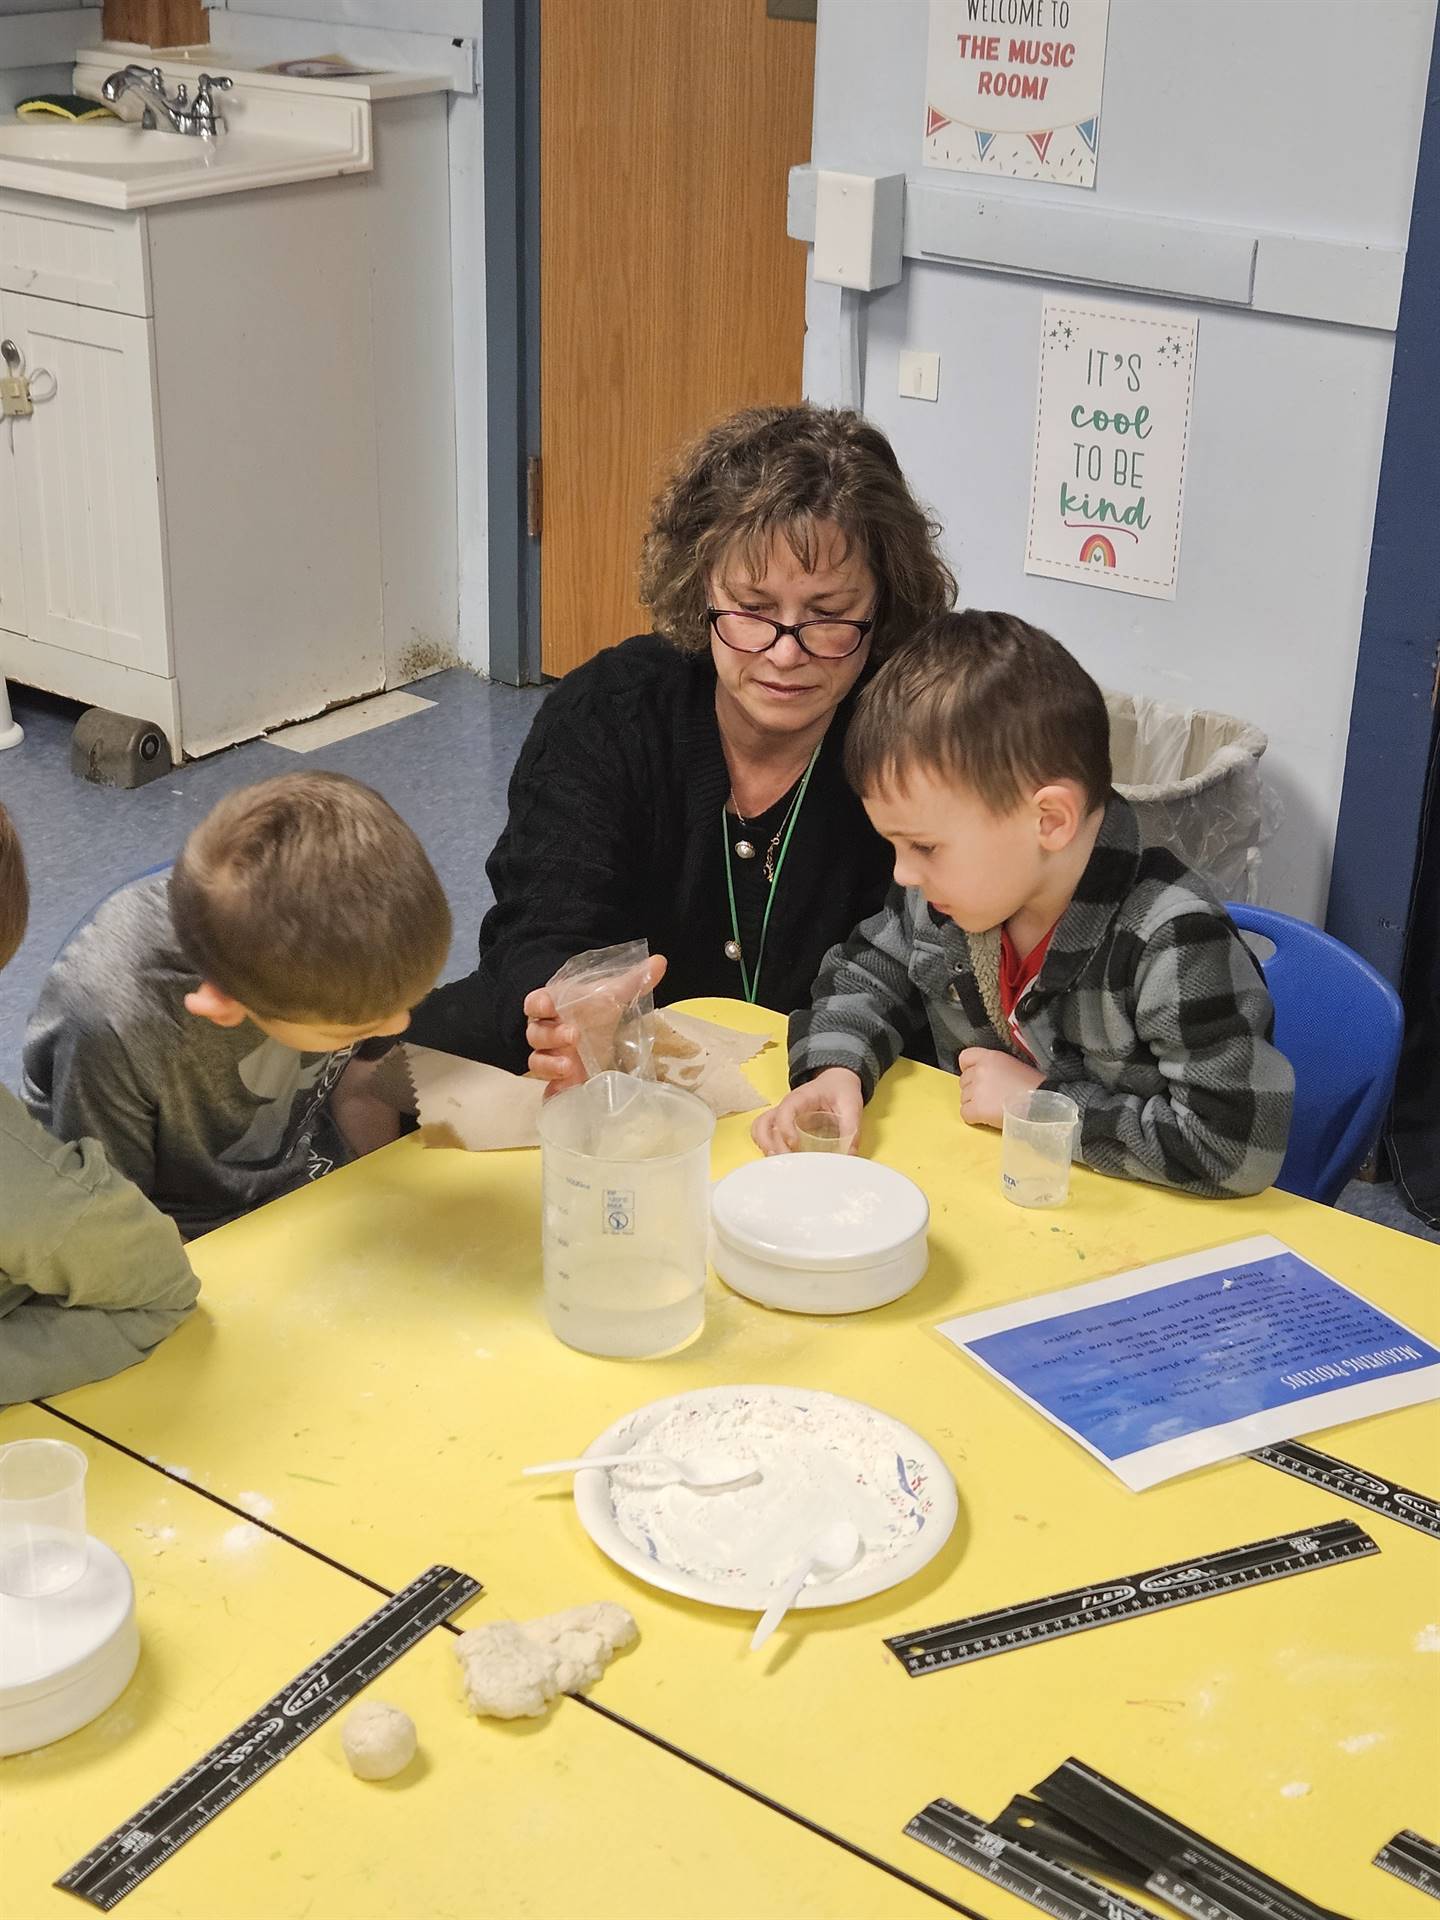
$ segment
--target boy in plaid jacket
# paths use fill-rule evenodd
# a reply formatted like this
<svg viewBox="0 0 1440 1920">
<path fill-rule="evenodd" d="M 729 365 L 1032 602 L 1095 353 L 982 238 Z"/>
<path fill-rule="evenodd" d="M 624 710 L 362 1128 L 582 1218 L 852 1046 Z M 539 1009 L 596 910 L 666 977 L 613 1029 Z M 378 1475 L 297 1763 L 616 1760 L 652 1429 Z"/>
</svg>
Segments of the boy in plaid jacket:
<svg viewBox="0 0 1440 1920">
<path fill-rule="evenodd" d="M 1000 1126 L 1007 1099 L 1040 1086 L 1070 1095 L 1081 1112 L 1076 1158 L 1095 1170 L 1209 1196 L 1253 1194 L 1272 1184 L 1284 1157 L 1293 1099 L 1293 1070 L 1271 1042 L 1274 1011 L 1259 968 L 1212 890 L 1168 851 L 1142 845 L 1135 812 L 1111 787 L 1108 715 L 1098 686 L 1056 640 L 1010 615 L 976 612 L 940 616 L 884 664 L 861 698 L 846 746 L 846 768 L 876 829 L 895 847 L 895 883 L 884 908 L 826 956 L 808 1008 L 791 1016 L 791 1095 L 755 1123 L 754 1138 L 769 1153 L 794 1149 L 796 1115 L 827 1107 L 851 1133 L 880 1077 L 928 1021 L 940 1061 L 959 1071 L 961 1116 L 970 1125 Z"/>
</svg>

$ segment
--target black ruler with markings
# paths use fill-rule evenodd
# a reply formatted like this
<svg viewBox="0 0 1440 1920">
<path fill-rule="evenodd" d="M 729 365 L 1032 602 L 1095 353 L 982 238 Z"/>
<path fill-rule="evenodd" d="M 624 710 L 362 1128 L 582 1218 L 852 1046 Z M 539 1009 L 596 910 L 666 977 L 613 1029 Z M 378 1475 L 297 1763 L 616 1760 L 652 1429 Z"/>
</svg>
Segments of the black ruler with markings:
<svg viewBox="0 0 1440 1920">
<path fill-rule="evenodd" d="M 1010 1650 L 1298 1574 L 1340 1564 L 1379 1552 L 1375 1542 L 1355 1523 L 1337 1519 L 1306 1530 L 1220 1551 L 1024 1603 L 1020 1603 L 919 1631 L 886 1637 L 885 1644 L 913 1678 Z"/>
<path fill-rule="evenodd" d="M 1153 1910 L 1107 1888 L 1072 1867 L 1052 1859 L 994 1831 L 984 1821 L 944 1798 L 933 1800 L 906 1825 L 905 1834 L 925 1844 L 1057 1920 L 1157 1920 Z"/>
<path fill-rule="evenodd" d="M 1111 1848 L 1137 1868 L 1143 1890 L 1157 1895 L 1182 1912 L 1215 1920 L 1344 1920 L 1338 1915 L 1230 1852 L 1111 1779 L 1073 1757 L 1065 1761 L 1033 1789 L 1036 1800 L 1066 1828 L 1082 1833 L 1091 1844 Z M 1004 1815 L 996 1828 L 1006 1830 Z"/>
<path fill-rule="evenodd" d="M 1414 1888 L 1440 1900 L 1440 1847 L 1411 1830 L 1402 1830 L 1383 1846 L 1374 1858 L 1373 1864 L 1392 1874 Z"/>
<path fill-rule="evenodd" d="M 475 1578 L 439 1564 L 428 1569 L 326 1652 L 60 1877 L 54 1884 L 107 1912 L 245 1790 L 360 1693 L 379 1673 L 482 1590 Z"/>
<path fill-rule="evenodd" d="M 1440 1540 L 1440 1501 L 1413 1491 L 1372 1472 L 1362 1470 L 1301 1443 L 1291 1441 L 1255 1449 L 1250 1457 L 1377 1513 Z"/>
</svg>

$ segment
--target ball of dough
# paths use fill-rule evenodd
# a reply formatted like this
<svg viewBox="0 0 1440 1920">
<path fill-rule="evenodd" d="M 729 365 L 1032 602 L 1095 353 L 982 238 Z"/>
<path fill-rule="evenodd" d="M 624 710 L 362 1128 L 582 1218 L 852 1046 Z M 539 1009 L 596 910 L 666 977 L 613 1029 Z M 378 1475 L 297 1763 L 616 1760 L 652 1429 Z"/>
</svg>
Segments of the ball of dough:
<svg viewBox="0 0 1440 1920">
<path fill-rule="evenodd" d="M 341 1726 L 342 1747 L 353 1774 L 360 1779 L 375 1781 L 392 1778 L 407 1766 L 417 1752 L 417 1737 L 414 1723 L 406 1713 L 378 1699 L 360 1702 L 349 1712 Z"/>
</svg>

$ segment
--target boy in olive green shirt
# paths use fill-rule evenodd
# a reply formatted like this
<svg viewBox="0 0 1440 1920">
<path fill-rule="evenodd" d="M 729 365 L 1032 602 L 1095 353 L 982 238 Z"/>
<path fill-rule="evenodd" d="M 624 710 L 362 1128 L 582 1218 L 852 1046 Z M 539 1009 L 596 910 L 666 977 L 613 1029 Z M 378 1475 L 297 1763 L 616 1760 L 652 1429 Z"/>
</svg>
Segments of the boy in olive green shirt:
<svg viewBox="0 0 1440 1920">
<path fill-rule="evenodd" d="M 0 1405 L 46 1396 L 114 1374 L 143 1358 L 192 1311 L 199 1288 L 176 1227 L 108 1164 L 103 1148 L 91 1138 L 67 1145 L 35 1122 L 9 1090 L 0 1085 Z M 7 964 L 20 944 L 27 918 L 28 893 L 22 852 L 10 818 L 0 806 L 0 968 Z"/>
</svg>

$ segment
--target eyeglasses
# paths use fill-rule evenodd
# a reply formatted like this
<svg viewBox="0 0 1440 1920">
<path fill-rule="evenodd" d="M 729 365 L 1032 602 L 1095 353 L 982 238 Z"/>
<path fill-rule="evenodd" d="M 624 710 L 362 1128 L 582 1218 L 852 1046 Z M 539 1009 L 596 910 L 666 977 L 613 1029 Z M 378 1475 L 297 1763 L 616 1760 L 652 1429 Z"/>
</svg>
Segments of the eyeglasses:
<svg viewBox="0 0 1440 1920">
<path fill-rule="evenodd" d="M 763 653 L 777 644 L 786 635 L 792 636 L 803 650 L 813 657 L 834 660 L 846 658 L 858 650 L 875 624 L 873 616 L 859 621 L 820 618 L 789 625 L 755 614 L 710 606 L 706 610 L 708 622 L 717 639 L 733 650 L 749 654 Z"/>
</svg>

